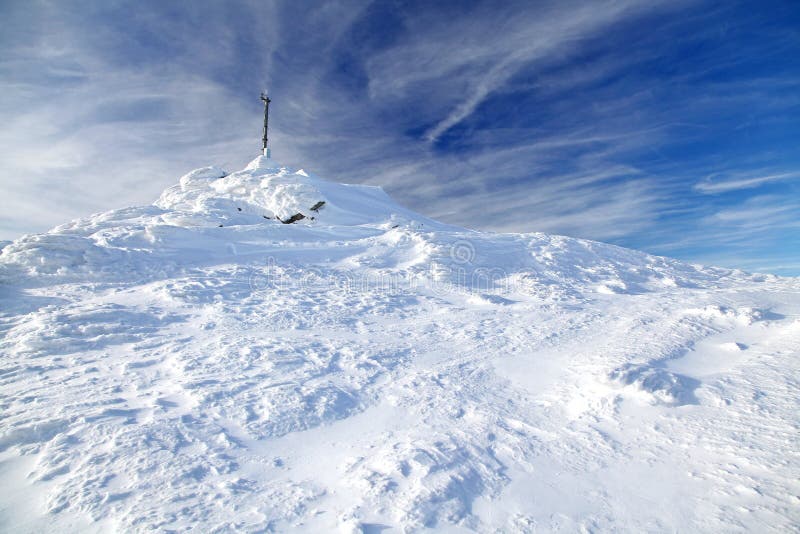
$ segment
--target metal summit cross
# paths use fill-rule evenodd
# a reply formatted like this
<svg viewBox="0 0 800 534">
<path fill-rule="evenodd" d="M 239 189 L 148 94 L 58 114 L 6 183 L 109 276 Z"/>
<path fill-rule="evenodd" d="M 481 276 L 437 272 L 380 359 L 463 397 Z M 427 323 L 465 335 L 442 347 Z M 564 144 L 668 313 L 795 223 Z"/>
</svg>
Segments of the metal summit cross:
<svg viewBox="0 0 800 534">
<path fill-rule="evenodd" d="M 268 127 L 269 105 L 271 101 L 265 92 L 261 92 L 261 99 L 264 104 L 264 121 L 263 132 L 262 147 L 263 155 L 269 158 L 270 156 L 270 152 L 268 146 Z"/>
</svg>

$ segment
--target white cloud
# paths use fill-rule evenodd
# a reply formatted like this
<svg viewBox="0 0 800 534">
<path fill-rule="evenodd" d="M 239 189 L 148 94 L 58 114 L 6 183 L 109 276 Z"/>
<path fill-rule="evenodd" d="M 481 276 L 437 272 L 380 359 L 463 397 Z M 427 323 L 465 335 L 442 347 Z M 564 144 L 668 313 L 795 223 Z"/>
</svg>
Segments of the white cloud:
<svg viewBox="0 0 800 534">
<path fill-rule="evenodd" d="M 549 6 L 541 5 L 536 9 L 510 10 L 493 3 L 470 13 L 468 17 L 454 17 L 445 24 L 431 25 L 424 19 L 410 21 L 415 39 L 404 45 L 395 47 L 369 60 L 370 93 L 375 99 L 385 95 L 400 95 L 424 88 L 435 88 L 433 112 L 444 113 L 425 134 L 426 140 L 433 141 L 467 117 L 490 95 L 504 86 L 523 67 L 536 62 L 546 63 L 560 59 L 581 46 L 582 39 L 592 36 L 622 19 L 655 9 L 660 2 L 643 3 L 632 0 L 585 3 L 563 2 Z M 571 73 L 577 83 L 582 79 Z M 422 103 L 423 108 L 429 107 L 431 102 Z"/>
<path fill-rule="evenodd" d="M 708 194 L 714 194 L 746 189 L 756 188 L 768 183 L 793 180 L 800 178 L 800 172 L 788 172 L 783 173 L 742 177 L 741 175 L 728 179 L 719 180 L 717 176 L 708 177 L 694 186 L 695 190 Z"/>
</svg>

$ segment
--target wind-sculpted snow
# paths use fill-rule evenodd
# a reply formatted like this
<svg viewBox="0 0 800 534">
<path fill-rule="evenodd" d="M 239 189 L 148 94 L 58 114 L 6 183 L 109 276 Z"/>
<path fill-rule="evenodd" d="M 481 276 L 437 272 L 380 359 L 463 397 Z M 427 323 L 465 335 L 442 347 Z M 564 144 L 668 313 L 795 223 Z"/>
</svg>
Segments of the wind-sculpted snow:
<svg viewBox="0 0 800 534">
<path fill-rule="evenodd" d="M 489 234 L 443 225 L 400 207 L 376 187 L 338 185 L 260 158 L 235 174 L 208 167 L 185 175 L 153 204 L 94 215 L 6 245 L 0 255 L 0 477 L 0 531 L 76 531 L 329 532 L 479 531 L 484 532 L 598 531 L 791 531 L 800 521 L 799 405 L 800 365 L 800 283 L 796 280 L 691 265 L 599 243 L 545 234 Z M 291 224 L 281 223 L 298 212 L 306 217 Z"/>
</svg>

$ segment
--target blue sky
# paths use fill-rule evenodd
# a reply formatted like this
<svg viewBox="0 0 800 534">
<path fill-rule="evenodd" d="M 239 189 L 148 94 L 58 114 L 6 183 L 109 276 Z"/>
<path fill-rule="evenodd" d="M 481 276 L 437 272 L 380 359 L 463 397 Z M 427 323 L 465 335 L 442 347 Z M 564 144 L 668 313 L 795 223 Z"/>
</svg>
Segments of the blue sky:
<svg viewBox="0 0 800 534">
<path fill-rule="evenodd" d="M 0 104 L 0 239 L 12 239 L 92 212 L 150 202 L 187 170 L 213 163 L 235 171 L 259 153 L 261 115 L 260 88 L 267 87 L 273 99 L 271 141 L 275 159 L 337 181 L 381 185 L 401 203 L 439 220 L 480 229 L 517 232 L 541 231 L 595 239 L 695 262 L 800 276 L 800 4 L 796 1 L 727 2 L 630 0 L 579 2 L 224 1 L 5 1 L 1 3 Z"/>
</svg>

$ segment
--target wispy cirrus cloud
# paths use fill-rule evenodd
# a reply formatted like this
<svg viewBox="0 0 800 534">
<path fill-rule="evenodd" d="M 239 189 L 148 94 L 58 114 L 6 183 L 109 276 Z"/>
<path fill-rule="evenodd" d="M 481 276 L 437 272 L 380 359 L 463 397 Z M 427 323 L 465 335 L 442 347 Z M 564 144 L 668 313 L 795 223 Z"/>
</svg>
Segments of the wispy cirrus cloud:
<svg viewBox="0 0 800 534">
<path fill-rule="evenodd" d="M 783 181 L 787 181 L 800 179 L 800 172 L 785 172 L 783 173 L 749 176 L 738 175 L 730 177 L 724 177 L 716 176 L 708 177 L 694 185 L 695 190 L 708 194 L 722 193 L 739 190 L 756 188 L 765 184 Z"/>
</svg>

